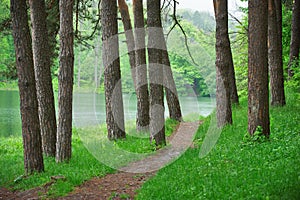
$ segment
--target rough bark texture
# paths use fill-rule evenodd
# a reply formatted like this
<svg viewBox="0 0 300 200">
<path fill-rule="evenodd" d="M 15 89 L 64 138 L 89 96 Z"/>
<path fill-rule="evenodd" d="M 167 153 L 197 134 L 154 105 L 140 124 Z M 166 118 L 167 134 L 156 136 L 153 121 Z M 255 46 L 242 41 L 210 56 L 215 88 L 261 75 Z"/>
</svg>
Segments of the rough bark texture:
<svg viewBox="0 0 300 200">
<path fill-rule="evenodd" d="M 58 77 L 59 83 L 58 110 L 58 122 L 57 139 L 57 143 L 56 162 L 68 161 L 71 157 L 72 147 L 71 149 L 72 133 L 72 104 L 73 86 L 74 64 L 74 52 L 73 45 L 74 41 L 73 30 L 73 8 L 74 0 L 61 0 L 59 5 L 60 11 L 60 33 L 59 31 L 60 39 L 60 68 Z"/>
<path fill-rule="evenodd" d="M 127 4 L 125 1 L 126 0 L 118 0 L 119 10 L 121 14 L 122 21 L 124 28 L 126 40 L 127 48 L 129 57 L 129 61 L 131 69 L 131 73 L 135 89 L 136 89 L 136 69 L 135 52 L 135 48 L 134 35 L 133 33 L 131 21 Z"/>
<path fill-rule="evenodd" d="M 280 55 L 279 53 L 279 58 L 281 62 L 282 63 L 280 64 L 283 68 L 283 55 L 282 40 L 282 36 L 283 38 L 282 33 L 282 0 L 274 0 L 275 4 L 276 14 L 277 25 L 278 37 L 279 49 Z"/>
<path fill-rule="evenodd" d="M 136 60 L 136 83 L 137 105 L 137 111 L 136 126 L 138 131 L 142 131 L 149 130 L 150 117 L 149 114 L 149 96 L 147 76 L 146 54 L 145 43 L 145 26 L 143 8 L 143 0 L 133 0 L 134 25 L 135 29 L 134 31 L 135 37 L 135 43 L 136 51 L 135 53 L 136 57 L 135 62 Z"/>
<path fill-rule="evenodd" d="M 268 44 L 269 42 L 268 53 L 269 64 L 270 76 L 271 98 L 271 105 L 276 106 L 281 106 L 285 105 L 284 82 L 284 78 L 282 62 L 281 46 L 281 42 L 277 24 L 278 23 L 275 4 L 275 0 L 269 0 L 269 6 L 268 4 L 269 9 L 268 14 Z"/>
<path fill-rule="evenodd" d="M 268 1 L 250 0 L 248 4 L 249 10 L 249 36 L 248 53 L 249 51 L 248 60 L 248 131 L 252 136 L 255 131 L 259 125 L 262 129 L 262 133 L 268 137 L 270 133 L 269 110 L 269 99 L 268 76 L 268 48 L 267 44 L 268 26 Z"/>
<path fill-rule="evenodd" d="M 164 102 L 163 79 L 162 53 L 161 45 L 164 38 L 160 37 L 163 35 L 161 21 L 160 4 L 160 0 L 147 0 L 147 14 L 148 36 L 148 52 L 149 68 L 150 90 L 150 141 L 153 137 L 157 146 L 166 144 L 165 129 Z"/>
<path fill-rule="evenodd" d="M 49 66 L 53 66 L 53 64 L 55 60 L 58 56 L 57 45 L 57 37 L 59 30 L 59 0 L 46 0 L 47 24 L 48 37 L 49 45 L 49 51 L 48 53 L 50 58 L 50 62 Z"/>
<path fill-rule="evenodd" d="M 232 66 L 232 61 L 230 45 L 228 33 L 228 4 L 227 0 L 214 0 L 214 6 L 216 22 L 216 84 L 217 88 L 216 92 L 217 116 L 217 123 L 218 127 L 222 127 L 227 124 L 232 124 L 231 96 L 231 82 L 230 78 L 233 78 L 229 75 L 231 64 Z"/>
<path fill-rule="evenodd" d="M 292 67 L 299 67 L 299 57 L 300 39 L 300 0 L 295 0 L 294 2 L 293 9 L 292 20 L 291 37 L 289 61 L 288 73 L 289 77 L 292 77 L 293 75 L 293 71 Z"/>
<path fill-rule="evenodd" d="M 102 37 L 103 45 L 102 58 L 105 70 L 104 71 L 105 98 L 106 102 L 106 119 L 108 134 L 108 139 L 112 140 L 121 138 L 125 138 L 124 115 L 123 103 L 121 83 L 120 61 L 119 58 L 118 30 L 117 17 L 117 0 L 101 0 L 101 15 Z"/>
<path fill-rule="evenodd" d="M 100 50 L 101 46 L 100 48 L 101 41 L 101 37 L 99 36 L 97 36 L 95 40 L 96 42 L 94 50 L 95 54 L 95 61 L 94 74 L 95 88 L 98 88 L 99 86 L 99 69 L 101 66 L 101 59 L 99 59 L 101 48 Z"/>
<path fill-rule="evenodd" d="M 32 26 L 32 38 L 33 56 L 35 72 L 36 82 L 37 94 L 39 109 L 39 114 L 40 126 L 42 138 L 42 143 L 43 153 L 47 156 L 55 156 L 56 146 L 56 134 L 57 130 L 54 97 L 50 67 L 50 47 L 48 41 L 48 37 L 46 25 L 46 15 L 45 2 L 36 0 L 29 0 L 31 18 Z"/>
<path fill-rule="evenodd" d="M 26 5 L 26 0 L 19 1 L 15 0 L 10 0 L 10 8 L 12 20 L 12 25 L 15 49 L 16 53 L 16 60 L 20 98 L 20 108 L 22 124 L 22 131 L 24 154 L 24 163 L 25 173 L 28 174 L 35 172 L 40 172 L 44 171 L 44 166 L 42 152 L 42 146 L 38 113 L 38 105 L 36 93 L 35 77 L 30 33 L 28 25 L 28 19 Z"/>
<path fill-rule="evenodd" d="M 229 47 L 229 51 L 228 49 L 229 57 L 229 75 L 230 87 L 230 91 L 231 103 L 234 104 L 239 104 L 239 99 L 237 89 L 236 83 L 235 72 L 233 61 L 231 47 L 229 37 L 228 35 Z"/>
<path fill-rule="evenodd" d="M 174 80 L 168 53 L 166 44 L 165 39 L 163 39 L 162 43 L 164 47 L 162 51 L 162 61 L 164 72 L 163 70 L 164 78 L 164 83 L 166 95 L 167 102 L 169 110 L 169 116 L 170 118 L 180 122 L 183 120 L 182 117 L 181 109 L 177 91 L 176 86 Z M 160 36 L 164 37 L 164 35 Z"/>
</svg>

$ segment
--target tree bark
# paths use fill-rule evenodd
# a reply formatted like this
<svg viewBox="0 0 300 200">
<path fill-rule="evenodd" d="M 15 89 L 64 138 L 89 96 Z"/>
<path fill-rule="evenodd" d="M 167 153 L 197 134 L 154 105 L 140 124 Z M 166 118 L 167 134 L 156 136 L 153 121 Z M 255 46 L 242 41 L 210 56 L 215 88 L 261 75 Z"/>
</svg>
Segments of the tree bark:
<svg viewBox="0 0 300 200">
<path fill-rule="evenodd" d="M 274 0 L 275 4 L 276 13 L 277 27 L 278 35 L 279 51 L 280 53 L 279 57 L 280 61 L 280 64 L 283 68 L 283 56 L 282 39 L 282 9 L 282 0 Z"/>
<path fill-rule="evenodd" d="M 74 41 L 73 30 L 73 8 L 74 0 L 60 0 L 59 9 L 60 7 L 60 68 L 58 78 L 59 82 L 58 111 L 58 122 L 57 143 L 56 162 L 70 161 L 72 149 L 71 143 L 72 141 L 72 105 L 73 87 L 74 65 L 74 49 L 73 45 Z"/>
<path fill-rule="evenodd" d="M 160 4 L 160 0 L 147 0 L 147 14 L 148 36 L 148 51 L 149 69 L 150 91 L 150 140 L 154 139 L 157 146 L 164 145 L 166 144 L 165 134 L 164 115 L 164 103 L 163 80 L 162 51 L 162 47 L 161 45 L 164 39 L 163 34 L 161 20 Z"/>
<path fill-rule="evenodd" d="M 231 96 L 232 88 L 231 82 L 234 81 L 229 79 L 234 78 L 227 74 L 233 71 L 230 71 L 231 66 L 233 68 L 229 37 L 228 34 L 228 4 L 227 0 L 214 0 L 214 6 L 216 22 L 216 83 L 217 91 L 216 89 L 217 119 L 217 123 L 218 127 L 222 127 L 228 124 L 232 124 Z"/>
<path fill-rule="evenodd" d="M 179 122 L 183 121 L 182 116 L 181 109 L 178 95 L 176 87 L 174 80 L 168 53 L 167 48 L 166 42 L 164 38 L 164 35 L 162 35 L 163 40 L 162 43 L 163 47 L 162 54 L 162 58 L 164 81 L 165 90 L 166 94 L 166 98 L 169 110 L 169 117 Z"/>
<path fill-rule="evenodd" d="M 262 128 L 262 134 L 268 137 L 270 133 L 269 108 L 269 99 L 268 76 L 268 47 L 267 43 L 268 27 L 268 1 L 250 0 L 248 4 L 249 10 L 249 34 L 248 53 L 249 51 L 248 60 L 248 131 L 252 136 L 259 126 Z"/>
<path fill-rule="evenodd" d="M 136 89 L 136 70 L 135 51 L 135 47 L 134 36 L 130 17 L 127 4 L 126 4 L 125 0 L 118 0 L 119 10 L 121 14 L 122 21 L 124 28 L 126 40 L 127 47 L 128 51 L 129 61 L 131 69 L 131 73 L 135 89 Z"/>
<path fill-rule="evenodd" d="M 143 8 L 143 0 L 133 0 L 134 25 L 135 44 L 136 50 L 135 54 L 136 56 L 135 60 L 136 62 L 136 83 L 137 105 L 137 114 L 136 123 L 137 131 L 145 131 L 149 130 L 150 117 L 149 114 L 149 93 L 148 89 L 147 68 L 146 60 L 145 37 L 145 26 Z"/>
<path fill-rule="evenodd" d="M 274 106 L 281 106 L 285 105 L 284 82 L 284 78 L 282 60 L 281 48 L 280 31 L 278 31 L 278 27 L 277 25 L 278 21 L 276 11 L 275 0 L 269 0 L 269 6 L 268 4 L 269 9 L 268 14 L 268 34 L 269 46 L 268 50 L 269 66 L 270 76 L 271 98 L 271 105 Z"/>
<path fill-rule="evenodd" d="M 34 172 L 40 172 L 44 171 L 44 166 L 42 152 L 42 146 L 39 122 L 38 109 L 38 103 L 36 94 L 36 90 L 33 58 L 30 31 L 28 25 L 28 18 L 27 14 L 26 1 L 10 0 L 10 8 L 12 20 L 12 26 L 15 49 L 19 91 L 20 97 L 20 108 L 22 124 L 22 132 L 24 155 L 24 163 L 25 173 L 30 174 Z"/>
<path fill-rule="evenodd" d="M 119 55 L 119 45 L 117 17 L 117 0 L 101 0 L 101 15 L 102 37 L 103 45 L 102 58 L 104 66 L 104 81 L 105 89 L 106 111 L 106 119 L 108 134 L 108 139 L 113 140 L 126 137 L 125 133 L 124 120 L 124 114 L 122 93 L 121 80 L 120 62 Z"/>
<path fill-rule="evenodd" d="M 46 4 L 47 20 L 47 31 L 49 47 L 49 52 L 48 52 L 50 60 L 49 66 L 52 67 L 55 60 L 58 56 L 57 51 L 57 37 L 59 30 L 59 0 L 46 0 Z"/>
<path fill-rule="evenodd" d="M 229 72 L 230 90 L 231 104 L 239 104 L 239 99 L 237 89 L 236 83 L 235 72 L 233 61 L 232 53 L 231 48 L 229 37 L 228 35 L 229 47 L 229 51 L 228 49 L 229 57 Z"/>
<path fill-rule="evenodd" d="M 294 74 L 292 67 L 299 67 L 299 56 L 300 40 L 300 36 L 299 38 L 300 32 L 300 0 L 295 0 L 294 3 L 293 7 L 292 20 L 291 36 L 290 49 L 289 61 L 288 68 L 288 74 L 289 78 L 292 78 Z"/>
<path fill-rule="evenodd" d="M 48 37 L 46 23 L 46 10 L 44 1 L 30 0 L 29 1 L 32 26 L 32 38 L 33 56 L 35 72 L 36 82 L 37 94 L 39 109 L 39 114 L 40 126 L 42 138 L 42 143 L 43 153 L 47 156 L 55 156 L 56 148 L 56 134 L 57 130 L 54 97 L 50 67 L 50 49 L 48 41 Z"/>
</svg>

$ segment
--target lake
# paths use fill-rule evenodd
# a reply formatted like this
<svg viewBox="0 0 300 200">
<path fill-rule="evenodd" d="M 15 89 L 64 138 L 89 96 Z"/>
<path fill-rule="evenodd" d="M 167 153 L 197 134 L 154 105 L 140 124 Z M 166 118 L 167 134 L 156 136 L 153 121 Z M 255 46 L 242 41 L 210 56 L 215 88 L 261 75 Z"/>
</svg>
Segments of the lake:
<svg viewBox="0 0 300 200">
<path fill-rule="evenodd" d="M 78 127 L 92 126 L 98 124 L 105 123 L 105 100 L 104 95 L 91 93 L 75 93 L 73 99 L 73 126 Z M 5 137 L 21 135 L 21 124 L 19 99 L 19 95 L 18 91 L 0 91 L 0 137 Z M 184 119 L 199 115 L 206 116 L 210 114 L 215 107 L 215 100 L 210 98 L 184 97 L 180 97 L 180 102 Z M 134 95 L 124 94 L 123 97 L 125 117 L 125 121 L 134 120 L 136 115 L 136 96 Z M 168 110 L 166 105 L 165 115 L 168 116 Z"/>
</svg>

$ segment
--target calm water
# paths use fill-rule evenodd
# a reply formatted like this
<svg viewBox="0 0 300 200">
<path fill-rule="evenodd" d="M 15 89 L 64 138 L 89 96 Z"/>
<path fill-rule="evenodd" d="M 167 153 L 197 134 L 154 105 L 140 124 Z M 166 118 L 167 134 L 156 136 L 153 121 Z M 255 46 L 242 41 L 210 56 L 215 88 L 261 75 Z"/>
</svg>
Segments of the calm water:
<svg viewBox="0 0 300 200">
<path fill-rule="evenodd" d="M 87 93 L 74 93 L 73 114 L 73 122 L 74 126 L 78 127 L 82 127 L 92 125 L 96 125 L 105 122 L 105 101 L 103 95 Z M 21 135 L 21 123 L 19 105 L 19 95 L 17 91 L 0 91 L 0 137 L 7 137 L 11 135 Z M 198 115 L 206 116 L 211 113 L 215 106 L 215 101 L 209 98 L 183 97 L 180 99 L 183 115 L 187 118 Z M 123 96 L 125 116 L 125 120 L 131 120 L 135 119 L 136 111 L 136 100 L 134 95 L 125 95 Z M 168 116 L 168 111 L 166 108 L 166 116 Z"/>
</svg>

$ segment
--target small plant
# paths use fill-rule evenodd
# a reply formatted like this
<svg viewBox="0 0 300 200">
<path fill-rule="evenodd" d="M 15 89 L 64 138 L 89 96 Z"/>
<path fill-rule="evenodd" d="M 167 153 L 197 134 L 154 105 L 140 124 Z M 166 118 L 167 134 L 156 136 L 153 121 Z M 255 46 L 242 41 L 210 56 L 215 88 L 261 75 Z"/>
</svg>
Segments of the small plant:
<svg viewBox="0 0 300 200">
<path fill-rule="evenodd" d="M 291 64 L 290 69 L 292 71 L 293 75 L 294 76 L 290 77 L 290 80 L 286 82 L 287 87 L 292 88 L 294 90 L 299 92 L 300 90 L 300 68 L 298 67 L 300 63 L 300 60 L 296 60 L 298 59 L 294 60 Z"/>
<path fill-rule="evenodd" d="M 123 193 L 119 195 L 120 199 L 130 199 L 130 195 L 126 193 Z"/>
<path fill-rule="evenodd" d="M 112 192 L 109 198 L 109 200 L 112 200 L 118 196 L 118 193 L 116 192 Z"/>
<path fill-rule="evenodd" d="M 245 134 L 243 140 L 244 143 L 248 144 L 252 144 L 256 142 L 260 143 L 265 142 L 269 139 L 263 134 L 263 128 L 261 126 L 257 126 L 257 127 L 254 133 L 252 134 L 254 135 L 251 135 L 248 133 Z"/>
</svg>

